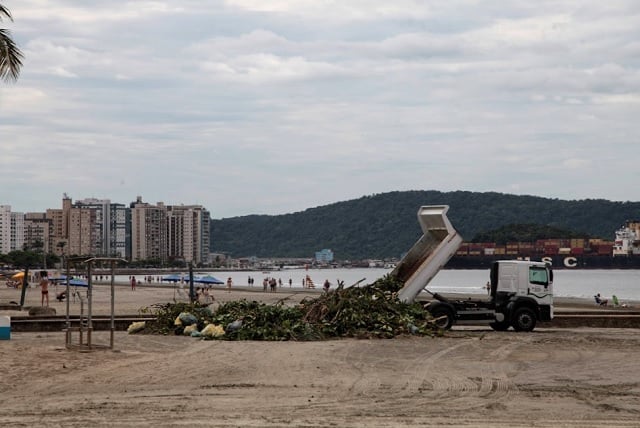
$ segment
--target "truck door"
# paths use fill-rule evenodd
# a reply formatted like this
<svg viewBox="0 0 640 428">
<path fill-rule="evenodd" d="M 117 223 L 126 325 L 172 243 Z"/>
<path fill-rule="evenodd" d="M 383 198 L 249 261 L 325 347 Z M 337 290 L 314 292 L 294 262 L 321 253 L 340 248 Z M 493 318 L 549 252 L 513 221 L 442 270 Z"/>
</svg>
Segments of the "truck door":
<svg viewBox="0 0 640 428">
<path fill-rule="evenodd" d="M 526 273 L 528 276 L 526 283 L 527 289 L 521 291 L 521 295 L 526 295 L 535 299 L 540 304 L 551 304 L 553 272 L 548 267 L 535 265 L 529 266 Z"/>
<path fill-rule="evenodd" d="M 503 293 L 509 294 L 516 293 L 518 289 L 518 273 L 517 266 L 514 264 L 506 262 L 497 262 L 495 265 L 497 271 L 497 275 L 496 294 Z"/>
</svg>

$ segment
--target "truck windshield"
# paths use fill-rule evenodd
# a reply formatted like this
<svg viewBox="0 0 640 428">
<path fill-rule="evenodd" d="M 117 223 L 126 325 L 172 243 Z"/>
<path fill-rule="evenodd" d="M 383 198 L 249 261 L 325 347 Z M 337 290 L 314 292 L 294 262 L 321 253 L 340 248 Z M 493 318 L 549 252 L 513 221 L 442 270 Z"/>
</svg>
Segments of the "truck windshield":
<svg viewBox="0 0 640 428">
<path fill-rule="evenodd" d="M 549 281 L 548 270 L 543 267 L 538 267 L 532 266 L 529 270 L 529 282 L 533 284 L 544 285 L 548 285 Z"/>
</svg>

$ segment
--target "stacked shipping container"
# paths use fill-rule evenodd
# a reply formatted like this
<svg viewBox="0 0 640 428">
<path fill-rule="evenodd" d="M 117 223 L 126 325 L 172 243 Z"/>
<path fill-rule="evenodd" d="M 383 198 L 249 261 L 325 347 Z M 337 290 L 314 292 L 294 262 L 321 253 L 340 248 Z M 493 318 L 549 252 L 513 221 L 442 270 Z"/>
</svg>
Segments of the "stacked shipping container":
<svg viewBox="0 0 640 428">
<path fill-rule="evenodd" d="M 550 239 L 538 240 L 534 242 L 508 242 L 504 245 L 500 245 L 492 242 L 478 243 L 463 243 L 459 248 L 455 255 L 462 256 L 493 256 L 506 255 L 514 257 L 537 257 L 557 255 L 603 255 L 612 254 L 614 241 L 607 241 L 600 239 L 579 239 Z"/>
</svg>

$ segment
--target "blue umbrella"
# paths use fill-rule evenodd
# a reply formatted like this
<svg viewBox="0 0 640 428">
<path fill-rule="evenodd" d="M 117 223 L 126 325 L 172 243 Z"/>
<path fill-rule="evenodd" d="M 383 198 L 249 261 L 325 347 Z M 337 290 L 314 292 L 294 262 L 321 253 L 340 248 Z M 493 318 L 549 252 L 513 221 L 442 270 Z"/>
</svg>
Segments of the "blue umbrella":
<svg viewBox="0 0 640 428">
<path fill-rule="evenodd" d="M 69 285 L 72 286 L 88 287 L 88 283 L 86 281 L 79 279 L 77 279 L 73 278 L 69 280 Z"/>
<path fill-rule="evenodd" d="M 224 284 L 224 281 L 222 281 L 210 275 L 206 275 L 206 276 L 196 279 L 193 280 L 196 282 L 206 284 Z"/>
<path fill-rule="evenodd" d="M 72 277 L 69 280 L 69 285 L 74 286 L 76 286 L 87 287 L 88 285 L 87 281 L 81 279 L 77 279 Z M 61 277 L 51 278 L 49 279 L 50 281 L 58 283 L 62 285 L 65 285 L 67 281 L 67 277 L 64 275 L 59 276 Z"/>
<path fill-rule="evenodd" d="M 179 275 L 175 274 L 172 274 L 161 278 L 162 281 L 173 282 L 177 282 L 181 280 L 183 278 Z"/>
<path fill-rule="evenodd" d="M 80 279 L 78 279 L 71 277 L 68 282 L 70 286 L 74 286 L 87 287 L 88 285 L 87 281 Z M 65 286 L 67 282 L 66 277 L 64 278 L 55 278 L 49 279 L 52 281 L 56 282 L 61 285 Z"/>
</svg>

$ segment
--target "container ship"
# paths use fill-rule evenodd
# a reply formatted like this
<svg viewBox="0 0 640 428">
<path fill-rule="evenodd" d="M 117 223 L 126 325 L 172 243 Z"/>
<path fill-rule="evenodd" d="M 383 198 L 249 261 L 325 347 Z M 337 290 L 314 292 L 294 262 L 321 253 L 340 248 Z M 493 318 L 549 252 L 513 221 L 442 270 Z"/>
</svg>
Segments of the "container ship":
<svg viewBox="0 0 640 428">
<path fill-rule="evenodd" d="M 615 241 L 610 241 L 599 239 L 545 239 L 532 242 L 509 242 L 504 245 L 499 245 L 495 243 L 463 243 L 455 254 L 445 266 L 449 269 L 488 269 L 495 260 L 517 259 L 549 262 L 554 269 L 640 269 L 640 220 L 627 221 L 627 222 L 615 232 Z"/>
</svg>

